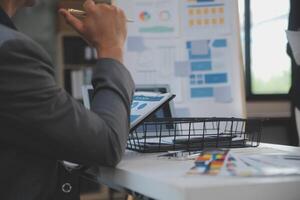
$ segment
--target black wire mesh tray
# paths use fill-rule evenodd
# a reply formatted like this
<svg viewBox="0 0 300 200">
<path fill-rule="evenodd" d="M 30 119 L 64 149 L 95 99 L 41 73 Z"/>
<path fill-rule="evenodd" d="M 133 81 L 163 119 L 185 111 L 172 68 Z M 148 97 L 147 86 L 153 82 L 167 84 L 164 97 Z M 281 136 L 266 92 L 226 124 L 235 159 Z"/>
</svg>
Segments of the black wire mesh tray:
<svg viewBox="0 0 300 200">
<path fill-rule="evenodd" d="M 151 121 L 146 121 L 133 131 L 129 135 L 127 142 L 127 149 L 143 153 L 150 153 L 177 150 L 193 151 L 197 150 L 201 150 L 209 148 L 233 148 L 252 147 L 256 147 L 260 144 L 262 125 L 262 121 L 258 119 L 225 118 L 162 118 Z"/>
</svg>

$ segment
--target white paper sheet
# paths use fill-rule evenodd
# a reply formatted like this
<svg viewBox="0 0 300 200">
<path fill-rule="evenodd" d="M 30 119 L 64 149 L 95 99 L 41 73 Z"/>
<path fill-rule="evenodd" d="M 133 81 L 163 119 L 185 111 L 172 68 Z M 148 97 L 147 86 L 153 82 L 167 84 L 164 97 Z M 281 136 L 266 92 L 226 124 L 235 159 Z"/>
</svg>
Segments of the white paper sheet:
<svg viewBox="0 0 300 200">
<path fill-rule="evenodd" d="M 234 153 L 230 152 L 220 175 L 231 176 L 244 176 L 248 177 L 257 176 L 269 176 L 292 175 L 300 175 L 300 155 L 279 154 L 267 155 L 269 154 L 263 155 L 241 155 Z"/>
<path fill-rule="evenodd" d="M 136 84 L 170 84 L 171 92 L 177 95 L 174 101 L 175 108 L 185 108 L 185 112 L 178 112 L 181 117 L 245 117 L 245 107 L 243 85 L 243 69 L 241 65 L 239 39 L 238 13 L 237 2 L 233 0 L 200 1 L 194 0 L 117 0 L 118 5 L 125 10 L 127 17 L 135 20 L 135 23 L 128 23 L 128 37 L 125 55 L 125 65 L 131 73 Z M 162 26 L 169 27 L 170 32 L 157 32 L 155 26 Z M 197 23 L 201 21 L 202 24 L 196 24 L 189 26 L 190 19 Z M 167 13 L 171 14 L 169 20 Z M 210 24 L 205 24 L 207 19 Z M 161 12 L 165 14 L 160 15 Z M 165 21 L 161 19 L 168 19 Z"/>
</svg>

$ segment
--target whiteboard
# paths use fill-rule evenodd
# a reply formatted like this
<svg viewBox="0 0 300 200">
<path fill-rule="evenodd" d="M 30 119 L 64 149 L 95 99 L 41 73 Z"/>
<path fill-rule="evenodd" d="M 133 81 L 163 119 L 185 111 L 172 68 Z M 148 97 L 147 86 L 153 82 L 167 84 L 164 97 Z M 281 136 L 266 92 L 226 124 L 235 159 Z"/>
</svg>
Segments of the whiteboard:
<svg viewBox="0 0 300 200">
<path fill-rule="evenodd" d="M 135 21 L 128 24 L 128 36 L 125 54 L 125 64 L 131 73 L 136 84 L 169 84 L 172 92 L 177 95 L 174 100 L 175 112 L 176 117 L 245 117 L 245 108 L 244 75 L 242 63 L 238 15 L 238 5 L 237 0 L 118 0 L 117 5 L 125 10 L 127 17 Z"/>
</svg>

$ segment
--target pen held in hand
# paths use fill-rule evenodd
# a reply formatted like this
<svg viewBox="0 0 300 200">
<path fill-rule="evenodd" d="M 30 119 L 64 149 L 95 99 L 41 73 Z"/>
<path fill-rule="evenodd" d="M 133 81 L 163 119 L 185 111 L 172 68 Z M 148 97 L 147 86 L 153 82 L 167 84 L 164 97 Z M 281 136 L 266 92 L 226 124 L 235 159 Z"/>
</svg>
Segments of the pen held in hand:
<svg viewBox="0 0 300 200">
<path fill-rule="evenodd" d="M 86 16 L 86 12 L 81 10 L 71 9 L 67 9 L 68 12 L 75 16 L 80 17 L 85 17 Z M 134 20 L 130 19 L 125 20 L 128 22 L 134 22 Z"/>
</svg>

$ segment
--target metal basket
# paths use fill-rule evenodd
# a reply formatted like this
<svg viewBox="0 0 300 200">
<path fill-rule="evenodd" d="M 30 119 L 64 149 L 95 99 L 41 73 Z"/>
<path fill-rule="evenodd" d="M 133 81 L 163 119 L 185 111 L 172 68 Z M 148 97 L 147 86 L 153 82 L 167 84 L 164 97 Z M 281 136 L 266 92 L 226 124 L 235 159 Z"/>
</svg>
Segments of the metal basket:
<svg viewBox="0 0 300 200">
<path fill-rule="evenodd" d="M 166 151 L 179 150 L 193 151 L 202 150 L 208 148 L 230 148 L 253 147 L 257 147 L 260 142 L 262 126 L 262 121 L 257 119 L 225 118 L 161 118 L 154 121 L 148 121 L 143 123 L 136 129 L 130 133 L 127 143 L 127 149 L 133 150 L 138 152 L 147 153 L 162 152 Z"/>
</svg>

